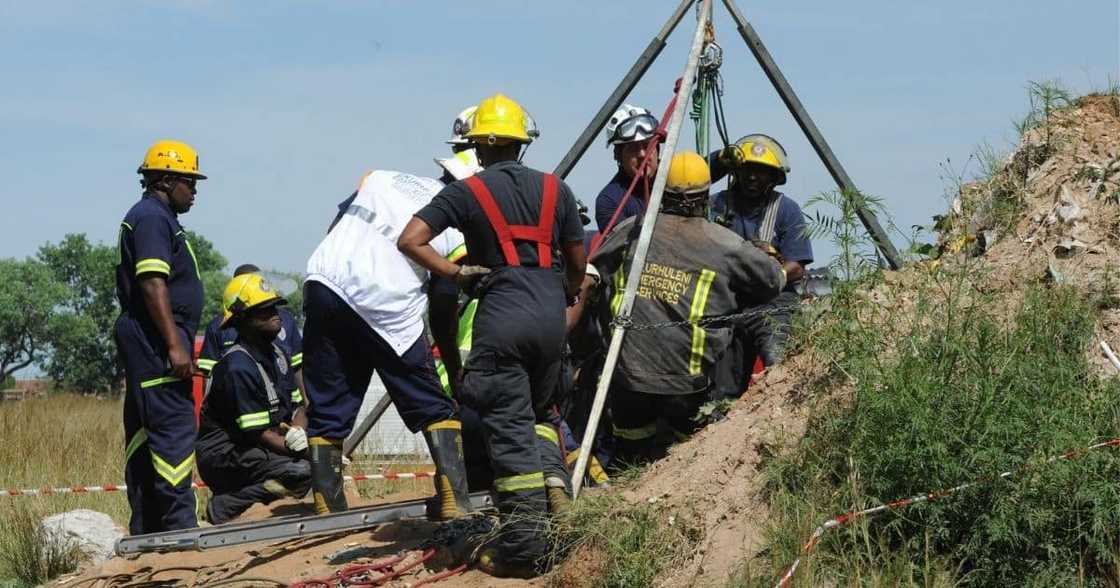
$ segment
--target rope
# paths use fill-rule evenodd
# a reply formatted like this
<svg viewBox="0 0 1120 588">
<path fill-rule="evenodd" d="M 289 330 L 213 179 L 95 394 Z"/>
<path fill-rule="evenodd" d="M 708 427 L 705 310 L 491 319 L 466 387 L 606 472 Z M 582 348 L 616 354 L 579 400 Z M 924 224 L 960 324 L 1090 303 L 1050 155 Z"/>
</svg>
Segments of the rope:
<svg viewBox="0 0 1120 588">
<path fill-rule="evenodd" d="M 839 527 L 858 519 L 888 511 L 895 511 L 921 503 L 937 501 L 969 488 L 999 480 L 1049 465 L 1058 461 L 1070 461 L 1079 458 L 1092 451 L 1110 447 L 1120 447 L 1120 438 L 1095 444 L 1085 448 L 1078 448 L 1050 458 L 1033 466 L 1028 465 L 993 476 L 988 476 L 950 488 L 936 491 L 890 502 L 879 506 L 857 511 L 852 511 L 839 515 L 820 524 L 801 548 L 801 553 L 778 582 L 774 588 L 786 588 L 791 585 L 794 576 L 802 560 L 811 554 L 825 532 Z"/>
<path fill-rule="evenodd" d="M 103 492 L 116 492 L 128 490 L 125 484 L 83 485 L 79 485 L 22 489 L 17 488 L 7 489 L 0 489 L 0 497 L 33 496 L 46 496 L 70 494 L 81 494 Z M 343 477 L 344 481 L 359 482 L 382 480 L 389 481 L 400 480 L 434 478 L 435 471 L 405 472 L 398 473 L 389 471 L 381 474 L 359 474 Z M 208 488 L 204 482 L 193 482 L 191 486 L 193 489 Z"/>
</svg>

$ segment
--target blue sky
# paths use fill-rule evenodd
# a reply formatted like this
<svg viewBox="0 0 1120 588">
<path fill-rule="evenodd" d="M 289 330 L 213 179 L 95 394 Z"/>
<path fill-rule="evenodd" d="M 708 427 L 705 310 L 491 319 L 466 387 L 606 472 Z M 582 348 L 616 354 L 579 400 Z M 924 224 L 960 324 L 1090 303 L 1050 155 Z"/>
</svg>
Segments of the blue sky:
<svg viewBox="0 0 1120 588">
<path fill-rule="evenodd" d="M 378 168 L 438 176 L 432 157 L 443 156 L 452 118 L 461 108 L 499 90 L 521 101 L 535 116 L 543 132 L 525 162 L 550 171 L 676 4 L 675 0 L 436 2 L 222 2 L 215 0 L 9 2 L 0 3 L 0 179 L 0 257 L 22 257 L 72 231 L 111 243 L 120 219 L 139 194 L 135 169 L 148 143 L 163 137 L 183 139 L 197 147 L 210 180 L 201 184 L 196 208 L 181 221 L 214 241 L 234 265 L 244 262 L 285 270 L 302 270 L 340 201 L 366 170 Z M 1057 78 L 1079 93 L 1120 78 L 1120 10 L 1117 0 L 1079 0 L 1074 3 L 1009 0 L 876 1 L 766 1 L 740 3 L 859 187 L 884 198 L 899 227 L 921 224 L 945 208 L 942 162 L 959 169 L 980 142 L 1006 148 L 1012 136 L 1011 120 L 1026 111 L 1026 82 Z M 786 192 L 801 201 L 834 185 L 716 2 L 716 35 L 725 50 L 725 103 L 733 136 L 762 131 L 779 138 L 790 152 L 793 170 Z M 630 100 L 660 113 L 683 66 L 693 19 L 688 16 Z M 598 139 L 568 181 L 588 204 L 614 171 L 609 152 Z M 827 258 L 830 248 L 818 243 L 818 259 Z"/>
</svg>

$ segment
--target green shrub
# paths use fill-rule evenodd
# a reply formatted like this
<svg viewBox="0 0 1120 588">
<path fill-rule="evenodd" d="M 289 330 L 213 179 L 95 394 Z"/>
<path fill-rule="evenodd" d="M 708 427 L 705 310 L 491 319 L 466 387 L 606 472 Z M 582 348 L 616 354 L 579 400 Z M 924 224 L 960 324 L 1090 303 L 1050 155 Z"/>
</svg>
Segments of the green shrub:
<svg viewBox="0 0 1120 588">
<path fill-rule="evenodd" d="M 926 290 L 911 318 L 888 317 L 889 322 L 913 321 L 898 337 L 888 339 L 877 326 L 883 321 L 863 320 L 875 305 L 841 287 L 832 303 L 833 315 L 816 335 L 813 346 L 835 360 L 833 374 L 820 377 L 825 386 L 845 382 L 854 388 L 850 400 L 819 411 L 795 451 L 769 465 L 771 501 L 778 521 L 771 535 L 770 580 L 782 573 L 813 528 L 827 516 L 949 487 L 1024 466 L 1026 470 L 1008 480 L 988 482 L 942 500 L 883 515 L 827 534 L 814 557 L 826 561 L 812 570 L 817 581 L 864 578 L 868 566 L 895 564 L 900 552 L 909 560 L 908 574 L 927 583 L 949 566 L 962 584 L 978 586 L 1042 585 L 1100 585 L 1117 577 L 1120 528 L 1120 464 L 1113 448 L 1097 451 L 1076 460 L 1043 465 L 1045 458 L 1116 436 L 1120 415 L 1120 385 L 1096 378 L 1086 356 L 1097 317 L 1097 305 L 1071 288 L 1033 286 L 1017 311 L 1004 300 L 979 295 L 963 274 Z"/>
</svg>

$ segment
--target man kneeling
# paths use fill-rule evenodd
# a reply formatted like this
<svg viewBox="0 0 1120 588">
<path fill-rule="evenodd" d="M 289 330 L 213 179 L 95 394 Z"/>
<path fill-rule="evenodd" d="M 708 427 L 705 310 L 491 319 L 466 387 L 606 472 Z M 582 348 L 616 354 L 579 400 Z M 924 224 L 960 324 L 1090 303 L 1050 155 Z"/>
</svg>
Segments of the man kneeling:
<svg viewBox="0 0 1120 588">
<path fill-rule="evenodd" d="M 287 303 L 259 274 L 245 274 L 232 279 L 223 292 L 223 328 L 234 327 L 238 334 L 236 342 L 226 350 L 212 370 L 212 383 L 202 408 L 199 438 L 196 445 L 199 474 L 214 493 L 206 510 L 206 519 L 213 524 L 220 524 L 235 518 L 257 502 L 266 504 L 286 496 L 301 497 L 310 490 L 311 476 L 307 453 L 306 419 L 302 402 L 293 402 L 292 391 L 278 386 L 291 368 L 291 359 L 274 341 L 282 325 L 277 306 Z"/>
</svg>

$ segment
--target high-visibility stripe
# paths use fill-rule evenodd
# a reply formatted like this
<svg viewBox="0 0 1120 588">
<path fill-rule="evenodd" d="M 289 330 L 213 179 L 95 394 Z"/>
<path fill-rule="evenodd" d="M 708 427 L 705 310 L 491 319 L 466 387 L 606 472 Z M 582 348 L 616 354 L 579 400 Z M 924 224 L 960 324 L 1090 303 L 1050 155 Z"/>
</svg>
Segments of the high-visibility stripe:
<svg viewBox="0 0 1120 588">
<path fill-rule="evenodd" d="M 608 475 L 603 469 L 600 463 L 596 457 L 592 455 L 588 462 L 587 469 L 587 473 L 593 481 L 598 484 L 609 483 L 610 479 Z M 581 448 L 576 448 L 575 450 L 568 453 L 565 460 L 568 467 L 574 467 L 580 456 Z"/>
<path fill-rule="evenodd" d="M 200 369 L 207 372 L 211 371 L 217 363 L 217 361 L 208 359 L 199 358 L 197 361 L 197 364 Z"/>
<path fill-rule="evenodd" d="M 309 437 L 309 444 L 319 446 L 333 446 L 341 448 L 343 445 L 343 440 L 339 439 L 333 439 L 317 436 Z"/>
<path fill-rule="evenodd" d="M 656 423 L 654 422 L 644 426 L 632 428 L 623 428 L 616 425 L 612 427 L 614 436 L 621 439 L 638 441 L 653 438 L 656 434 Z"/>
<path fill-rule="evenodd" d="M 696 375 L 701 373 L 706 335 L 705 327 L 695 323 L 703 317 L 712 284 L 716 275 L 714 271 L 703 269 L 696 287 L 691 306 L 689 320 L 693 325 L 691 352 L 689 363 L 689 374 Z"/>
<path fill-rule="evenodd" d="M 127 463 L 135 452 L 147 441 L 147 432 L 145 428 L 140 428 L 133 436 L 127 445 L 125 453 L 125 462 Z"/>
<path fill-rule="evenodd" d="M 625 279 L 623 271 L 621 267 L 615 272 L 614 279 L 614 291 L 611 302 L 610 307 L 612 315 L 617 316 L 621 308 L 624 295 L 625 285 Z"/>
<path fill-rule="evenodd" d="M 297 388 L 292 390 L 291 395 L 291 399 L 293 403 L 303 403 L 303 397 L 301 392 L 299 388 Z"/>
<path fill-rule="evenodd" d="M 461 244 L 455 248 L 444 258 L 453 263 L 457 262 L 467 255 L 467 250 L 465 244 Z"/>
<path fill-rule="evenodd" d="M 144 389 L 153 387 L 168 383 L 174 383 L 182 381 L 178 378 L 173 376 L 166 376 L 147 380 L 141 382 L 140 387 Z"/>
<path fill-rule="evenodd" d="M 152 450 L 151 454 L 154 467 L 157 473 L 166 480 L 173 486 L 177 486 L 190 476 L 194 462 L 195 456 L 194 452 L 177 465 L 173 466 L 165 461 Z"/>
<path fill-rule="evenodd" d="M 543 424 L 535 424 L 535 431 L 538 436 L 552 442 L 558 446 L 560 443 L 558 434 L 555 428 L 549 425 Z"/>
<path fill-rule="evenodd" d="M 534 473 L 523 474 L 499 478 L 494 479 L 495 489 L 499 492 L 512 492 L 526 490 L 530 490 L 539 488 L 543 489 L 545 485 L 543 472 L 532 472 Z"/>
<path fill-rule="evenodd" d="M 290 365 L 294 368 L 302 364 L 303 357 L 303 353 L 302 352 L 295 354 L 291 357 Z"/>
<path fill-rule="evenodd" d="M 148 258 L 137 261 L 135 271 L 136 275 L 140 275 L 146 273 L 160 273 L 165 275 L 169 275 L 171 269 L 169 263 L 157 258 Z"/>
<path fill-rule="evenodd" d="M 469 301 L 464 308 L 459 320 L 459 331 L 457 345 L 461 352 L 469 352 L 473 344 L 473 323 L 478 307 L 478 299 L 474 298 Z"/>
<path fill-rule="evenodd" d="M 462 430 L 462 423 L 458 420 L 448 419 L 446 420 L 442 420 L 428 425 L 425 429 L 425 431 L 448 430 Z"/>
<path fill-rule="evenodd" d="M 268 425 L 270 421 L 269 412 L 267 411 L 263 411 L 259 412 L 240 415 L 236 420 L 238 427 L 243 430 Z"/>
<path fill-rule="evenodd" d="M 201 279 L 201 274 L 196 255 L 191 244 L 184 231 L 180 231 L 176 234 L 182 237 L 184 242 L 192 259 L 196 271 L 196 275 L 200 281 Z"/>
</svg>

